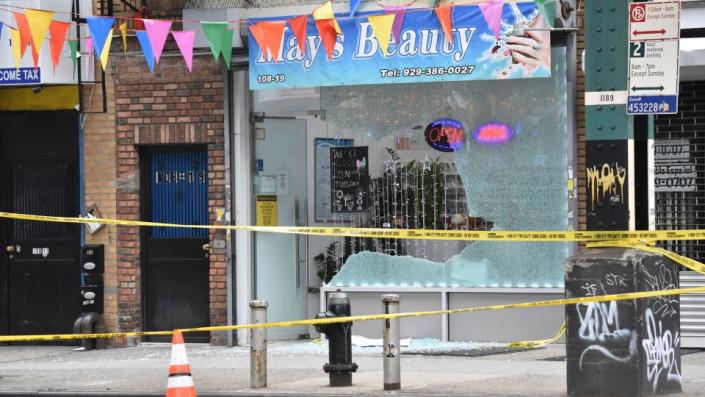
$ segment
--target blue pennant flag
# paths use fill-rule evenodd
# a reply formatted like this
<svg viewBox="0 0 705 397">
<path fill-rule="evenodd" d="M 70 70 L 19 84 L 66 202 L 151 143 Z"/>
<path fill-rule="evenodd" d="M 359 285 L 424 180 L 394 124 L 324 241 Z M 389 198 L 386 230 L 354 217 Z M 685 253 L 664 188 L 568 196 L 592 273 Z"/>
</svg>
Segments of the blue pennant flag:
<svg viewBox="0 0 705 397">
<path fill-rule="evenodd" d="M 361 0 L 350 0 L 349 6 L 350 16 L 351 17 L 353 17 L 357 11 L 358 8 L 361 2 Z"/>
<path fill-rule="evenodd" d="M 142 31 L 134 30 L 135 33 L 142 48 L 143 53 L 146 61 L 149 67 L 151 73 L 153 73 L 154 69 L 155 60 L 152 48 L 146 31 Z"/>
<path fill-rule="evenodd" d="M 108 34 L 112 34 L 112 27 L 115 20 L 111 17 L 106 17 L 88 16 L 86 18 L 90 33 L 93 40 L 95 53 L 99 58 L 105 45 Z"/>
</svg>

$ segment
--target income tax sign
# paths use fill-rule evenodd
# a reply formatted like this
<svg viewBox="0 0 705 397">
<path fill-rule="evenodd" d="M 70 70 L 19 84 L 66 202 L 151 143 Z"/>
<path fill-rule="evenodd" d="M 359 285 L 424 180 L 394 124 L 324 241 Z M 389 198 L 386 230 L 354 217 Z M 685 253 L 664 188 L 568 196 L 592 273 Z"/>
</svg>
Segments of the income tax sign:
<svg viewBox="0 0 705 397">
<path fill-rule="evenodd" d="M 550 33 L 545 30 L 545 22 L 532 1 L 504 5 L 502 16 L 502 28 L 499 39 L 495 38 L 477 5 L 453 6 L 452 42 L 447 40 L 435 13 L 427 9 L 406 11 L 397 41 L 393 34 L 386 56 L 382 51 L 367 17 L 379 12 L 361 14 L 352 18 L 341 14 L 336 17 L 343 34 L 338 34 L 332 58 L 328 58 L 312 17 L 308 21 L 305 51 L 301 51 L 296 38 L 288 25 L 283 36 L 281 49 L 275 60 L 269 54 L 265 57 L 252 34 L 249 39 L 250 88 L 255 89 L 425 82 L 530 78 L 542 78 L 551 76 Z M 514 40 L 510 37 L 521 34 L 521 40 Z"/>
</svg>

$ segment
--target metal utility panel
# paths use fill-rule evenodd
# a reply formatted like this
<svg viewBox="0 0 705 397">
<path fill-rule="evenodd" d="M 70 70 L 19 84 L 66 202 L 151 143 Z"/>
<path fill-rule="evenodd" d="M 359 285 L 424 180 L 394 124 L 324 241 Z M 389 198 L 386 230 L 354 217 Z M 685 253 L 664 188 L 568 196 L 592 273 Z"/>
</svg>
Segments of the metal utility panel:
<svg viewBox="0 0 705 397">
<path fill-rule="evenodd" d="M 701 348 L 705 347 L 705 294 L 687 294 L 681 296 L 680 330 L 681 334 L 681 348 Z M 705 275 L 690 271 L 680 271 L 680 284 L 681 288 L 701 287 L 705 285 Z"/>
</svg>

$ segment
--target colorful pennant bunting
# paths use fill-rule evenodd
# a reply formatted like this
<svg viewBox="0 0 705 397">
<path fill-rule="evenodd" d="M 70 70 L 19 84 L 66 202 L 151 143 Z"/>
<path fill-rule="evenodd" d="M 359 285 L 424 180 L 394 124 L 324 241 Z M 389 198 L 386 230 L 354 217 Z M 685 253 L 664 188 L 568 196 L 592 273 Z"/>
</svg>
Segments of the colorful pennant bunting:
<svg viewBox="0 0 705 397">
<path fill-rule="evenodd" d="M 502 0 L 492 0 L 487 2 L 478 4 L 481 12 L 490 29 L 494 33 L 495 38 L 499 38 L 504 1 Z"/>
<path fill-rule="evenodd" d="M 250 30 L 260 48 L 262 54 L 266 56 L 268 52 L 270 56 L 276 63 L 278 60 L 281 48 L 283 35 L 287 24 L 283 21 L 260 21 L 250 26 Z"/>
<path fill-rule="evenodd" d="M 333 7 L 331 1 L 329 0 L 314 10 L 312 15 L 313 15 L 314 20 L 325 20 L 329 19 L 333 21 L 334 28 L 337 34 L 342 34 L 342 31 L 336 19 L 333 11 Z"/>
<path fill-rule="evenodd" d="M 77 40 L 69 41 L 69 45 L 70 49 L 73 68 L 73 76 L 75 77 L 76 73 L 76 69 L 78 57 L 78 50 L 77 50 L 79 41 L 78 43 L 78 41 Z"/>
<path fill-rule="evenodd" d="M 195 35 L 195 31 L 172 31 L 171 33 L 181 53 L 190 73 L 192 70 L 193 47 Z"/>
<path fill-rule="evenodd" d="M 301 15 L 301 16 L 290 18 L 288 21 L 292 31 L 295 36 L 300 50 L 303 55 L 305 52 L 307 37 L 307 31 L 308 15 Z"/>
<path fill-rule="evenodd" d="M 127 48 L 127 24 L 128 23 L 124 22 L 119 25 L 119 30 L 121 33 L 123 45 L 123 52 L 126 56 Z"/>
<path fill-rule="evenodd" d="M 232 44 L 233 30 L 226 29 L 224 33 L 223 40 L 223 45 L 221 51 L 221 53 L 226 64 L 228 71 L 231 67 L 232 49 Z"/>
<path fill-rule="evenodd" d="M 10 28 L 10 37 L 12 44 L 12 49 L 14 61 L 16 68 L 19 69 L 20 67 L 20 63 L 22 55 L 22 49 L 21 36 L 19 30 L 14 29 Z"/>
<path fill-rule="evenodd" d="M 111 17 L 88 16 L 86 19 L 93 42 L 96 55 L 100 57 L 105 46 L 109 34 L 112 35 L 112 26 L 115 20 Z M 112 40 L 111 36 L 110 40 Z"/>
<path fill-rule="evenodd" d="M 113 38 L 113 30 L 111 27 L 108 34 L 99 58 L 103 71 L 105 71 L 110 50 L 111 43 Z"/>
<path fill-rule="evenodd" d="M 143 52 L 143 55 L 147 63 L 150 70 L 150 74 L 154 72 L 154 57 L 149 39 L 146 31 L 138 30 L 134 30 L 136 35 Z"/>
<path fill-rule="evenodd" d="M 333 54 L 337 38 L 337 34 L 335 28 L 335 19 L 316 19 L 314 21 L 317 27 L 322 42 L 329 60 L 332 59 Z"/>
<path fill-rule="evenodd" d="M 0 24 L 0 40 L 2 36 L 2 30 L 4 29 L 2 29 L 4 25 L 1 21 Z"/>
<path fill-rule="evenodd" d="M 20 36 L 18 42 L 20 46 L 20 51 L 21 57 L 23 57 L 31 41 L 31 34 L 29 30 L 29 26 L 24 14 L 14 12 L 13 14 L 17 24 L 17 30 Z"/>
<path fill-rule="evenodd" d="M 55 21 L 51 21 L 49 28 L 50 36 L 50 44 L 51 56 L 53 67 L 53 71 L 55 72 L 59 62 L 62 49 L 63 49 L 66 37 L 70 24 L 67 22 Z"/>
<path fill-rule="evenodd" d="M 218 56 L 222 53 L 223 46 L 223 42 L 225 37 L 225 31 L 227 30 L 228 24 L 227 22 L 210 22 L 202 21 L 201 26 L 204 34 L 209 44 L 209 46 L 213 54 L 214 59 L 217 63 Z"/>
<path fill-rule="evenodd" d="M 158 63 L 171 27 L 172 22 L 168 20 L 161 20 L 143 19 L 144 26 L 150 41 L 155 58 L 156 63 Z"/>
<path fill-rule="evenodd" d="M 395 20 L 395 14 L 385 14 L 381 15 L 372 15 L 367 18 L 372 28 L 373 33 L 378 41 L 381 50 L 385 57 L 388 55 L 388 48 L 392 32 L 392 28 Z"/>
<path fill-rule="evenodd" d="M 544 18 L 548 27 L 551 28 L 553 27 L 556 14 L 555 15 L 556 9 L 556 0 L 535 0 L 535 3 L 539 12 Z"/>
<path fill-rule="evenodd" d="M 93 54 L 94 45 L 92 37 L 86 37 L 85 40 L 86 52 L 89 56 Z"/>
<path fill-rule="evenodd" d="M 349 12 L 350 10 L 349 16 L 352 17 L 354 16 L 358 9 L 361 2 L 361 0 L 350 0 L 349 5 Z"/>
<path fill-rule="evenodd" d="M 405 6 L 385 6 L 384 9 L 386 13 L 390 13 L 395 14 L 394 22 L 392 28 L 392 35 L 395 43 L 399 43 L 405 15 L 405 11 L 408 7 L 404 5 Z"/>
<path fill-rule="evenodd" d="M 51 11 L 47 11 L 31 9 L 25 9 L 25 15 L 28 25 L 31 37 L 31 42 L 34 49 L 39 53 L 47 34 L 54 13 Z"/>
<path fill-rule="evenodd" d="M 441 6 L 434 9 L 438 19 L 447 41 L 451 44 L 453 43 L 452 20 L 452 5 L 447 4 L 442 6 Z"/>
</svg>

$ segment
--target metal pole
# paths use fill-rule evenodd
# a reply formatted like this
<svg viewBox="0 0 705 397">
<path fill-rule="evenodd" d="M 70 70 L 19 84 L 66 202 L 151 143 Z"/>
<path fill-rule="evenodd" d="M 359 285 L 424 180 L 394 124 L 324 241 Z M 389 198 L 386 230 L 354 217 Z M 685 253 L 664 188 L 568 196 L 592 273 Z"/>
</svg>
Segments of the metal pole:
<svg viewBox="0 0 705 397">
<path fill-rule="evenodd" d="M 400 381 L 400 331 L 399 318 L 384 320 L 383 341 L 383 363 L 384 385 L 384 390 L 398 390 L 401 388 Z M 399 313 L 399 303 L 400 299 L 399 295 L 393 294 L 387 294 L 382 296 L 382 300 L 385 314 Z"/>
<path fill-rule="evenodd" d="M 255 389 L 259 388 L 263 388 L 267 386 L 267 356 L 266 333 L 266 328 L 252 328 L 250 331 L 250 378 L 251 388 Z M 249 305 L 251 309 L 252 323 L 257 324 L 266 323 L 267 319 L 267 311 L 268 303 L 265 301 L 250 301 Z"/>
</svg>

